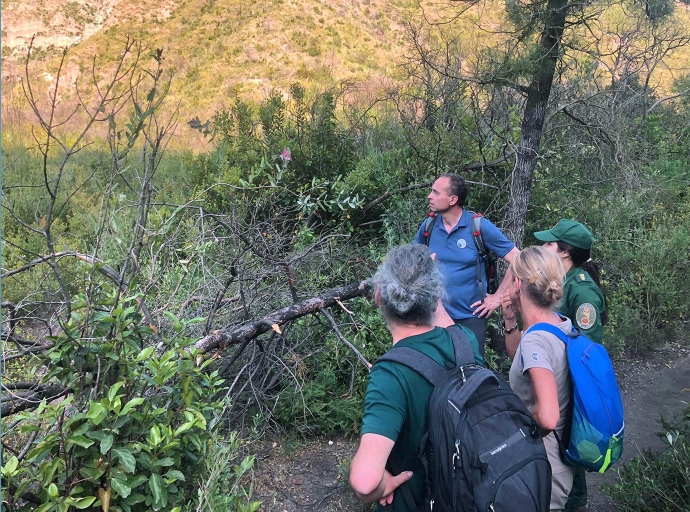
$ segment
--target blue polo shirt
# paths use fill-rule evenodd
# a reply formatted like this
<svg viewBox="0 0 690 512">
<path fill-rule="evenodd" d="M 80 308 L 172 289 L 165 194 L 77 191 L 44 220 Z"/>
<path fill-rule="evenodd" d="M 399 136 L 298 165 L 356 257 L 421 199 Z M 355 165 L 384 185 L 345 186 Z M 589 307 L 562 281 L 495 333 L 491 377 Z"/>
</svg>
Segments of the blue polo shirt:
<svg viewBox="0 0 690 512">
<path fill-rule="evenodd" d="M 477 282 L 477 258 L 478 252 L 472 236 L 471 225 L 473 214 L 463 208 L 463 213 L 456 226 L 448 233 L 440 215 L 436 219 L 430 238 L 429 248 L 431 253 L 436 253 L 436 260 L 442 273 L 446 279 L 446 291 L 448 296 L 443 303 L 450 317 L 455 320 L 460 320 L 473 317 L 471 305 L 481 299 Z M 514 248 L 515 244 L 506 238 L 501 231 L 484 217 L 482 224 L 482 235 L 485 246 L 502 258 Z M 415 237 L 414 242 L 424 244 L 424 221 Z M 486 274 L 483 261 L 481 267 L 485 294 L 487 287 Z"/>
</svg>

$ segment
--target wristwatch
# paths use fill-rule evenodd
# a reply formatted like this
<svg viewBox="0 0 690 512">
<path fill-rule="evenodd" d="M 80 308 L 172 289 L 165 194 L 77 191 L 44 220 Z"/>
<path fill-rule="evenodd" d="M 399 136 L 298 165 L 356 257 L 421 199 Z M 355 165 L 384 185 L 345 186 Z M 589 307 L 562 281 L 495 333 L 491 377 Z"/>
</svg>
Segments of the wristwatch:
<svg viewBox="0 0 690 512">
<path fill-rule="evenodd" d="M 514 326 L 510 327 L 511 328 L 506 327 L 505 322 L 505 320 L 504 320 L 502 325 L 504 333 L 507 334 L 511 334 L 517 330 L 518 328 L 518 323 L 516 319 L 515 322 Z"/>
</svg>

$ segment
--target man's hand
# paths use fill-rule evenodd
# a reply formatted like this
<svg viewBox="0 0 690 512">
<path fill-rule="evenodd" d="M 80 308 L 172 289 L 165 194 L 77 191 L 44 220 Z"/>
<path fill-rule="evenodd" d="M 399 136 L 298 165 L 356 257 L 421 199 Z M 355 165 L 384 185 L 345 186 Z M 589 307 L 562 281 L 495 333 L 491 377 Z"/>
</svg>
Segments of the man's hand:
<svg viewBox="0 0 690 512">
<path fill-rule="evenodd" d="M 384 473 L 384 478 L 385 486 L 384 495 L 379 499 L 379 503 L 383 506 L 391 504 L 394 498 L 394 491 L 402 484 L 408 481 L 413 475 L 413 471 L 404 471 L 398 475 L 394 476 L 386 470 Z"/>
<path fill-rule="evenodd" d="M 477 316 L 481 318 L 485 316 L 488 318 L 497 308 L 501 306 L 501 301 L 500 296 L 497 296 L 497 294 L 487 294 L 483 302 L 482 301 L 478 301 L 472 304 L 471 308 L 477 308 L 473 311 L 473 315 Z"/>
</svg>

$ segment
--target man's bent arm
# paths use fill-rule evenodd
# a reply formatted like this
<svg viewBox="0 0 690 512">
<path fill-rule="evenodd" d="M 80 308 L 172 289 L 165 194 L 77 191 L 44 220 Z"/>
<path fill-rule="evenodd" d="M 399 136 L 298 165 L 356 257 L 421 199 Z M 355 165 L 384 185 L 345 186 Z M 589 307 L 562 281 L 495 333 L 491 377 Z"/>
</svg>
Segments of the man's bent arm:
<svg viewBox="0 0 690 512">
<path fill-rule="evenodd" d="M 479 301 L 474 303 L 470 306 L 471 308 L 478 307 L 473 312 L 473 314 L 479 317 L 489 317 L 501 304 L 501 298 L 505 294 L 508 284 L 504 278 L 500 284 L 495 294 L 487 294 L 483 302 Z M 512 262 L 516 255 L 520 253 L 520 250 L 516 247 L 515 247 L 502 258 L 509 264 Z"/>
<path fill-rule="evenodd" d="M 398 486 L 411 478 L 412 471 L 404 472 L 397 476 L 392 476 L 385 468 L 389 456 L 394 445 L 394 441 L 382 435 L 370 433 L 362 434 L 359 448 L 352 461 L 350 469 L 350 484 L 360 500 L 367 503 L 371 503 L 391 495 Z"/>
</svg>

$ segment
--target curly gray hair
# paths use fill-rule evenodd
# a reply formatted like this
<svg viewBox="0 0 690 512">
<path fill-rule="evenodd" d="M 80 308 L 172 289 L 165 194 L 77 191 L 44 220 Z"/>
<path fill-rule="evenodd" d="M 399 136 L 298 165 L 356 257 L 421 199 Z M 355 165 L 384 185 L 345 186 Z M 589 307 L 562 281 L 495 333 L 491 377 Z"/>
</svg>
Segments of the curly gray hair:
<svg viewBox="0 0 690 512">
<path fill-rule="evenodd" d="M 439 299 L 444 295 L 444 279 L 436 264 L 431 258 L 427 247 L 420 244 L 411 244 L 398 247 L 390 251 L 374 276 L 373 281 L 377 288 L 380 299 L 380 308 L 385 319 L 408 324 L 426 325 L 431 324 Z"/>
</svg>

